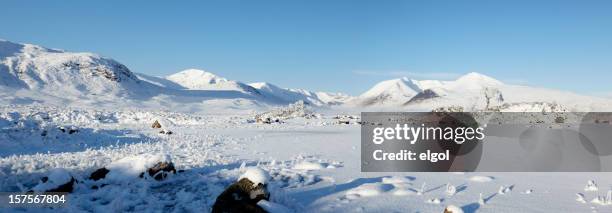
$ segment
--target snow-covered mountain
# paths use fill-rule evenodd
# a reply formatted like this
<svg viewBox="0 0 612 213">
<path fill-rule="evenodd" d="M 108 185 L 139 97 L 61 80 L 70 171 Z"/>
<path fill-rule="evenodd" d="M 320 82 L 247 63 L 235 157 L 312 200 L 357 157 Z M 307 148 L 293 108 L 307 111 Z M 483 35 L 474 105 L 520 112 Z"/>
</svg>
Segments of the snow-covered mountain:
<svg viewBox="0 0 612 213">
<path fill-rule="evenodd" d="M 171 108 L 182 107 L 192 110 L 214 107 L 221 108 L 250 108 L 254 106 L 268 106 L 283 105 L 302 100 L 311 105 L 318 106 L 333 106 L 338 105 L 349 108 L 386 108 L 390 110 L 429 110 L 443 108 L 450 108 L 469 111 L 474 110 L 538 111 L 544 108 L 551 108 L 575 111 L 608 111 L 612 106 L 612 100 L 580 95 L 568 92 L 539 88 L 506 84 L 488 76 L 477 73 L 469 73 L 453 81 L 425 80 L 418 80 L 403 78 L 388 80 L 379 83 L 358 97 L 353 97 L 339 93 L 316 92 L 300 89 L 288 89 L 279 87 L 269 83 L 256 83 L 248 84 L 224 78 L 202 70 L 188 69 L 166 77 L 156 77 L 134 73 L 117 61 L 91 53 L 77 53 L 47 48 L 30 44 L 23 44 L 0 40 L 0 102 L 13 104 L 57 101 L 60 105 L 74 103 L 97 106 L 105 105 L 112 106 L 118 103 L 128 106 L 156 108 L 160 106 Z"/>
<path fill-rule="evenodd" d="M 124 65 L 114 60 L 91 53 L 70 52 L 42 47 L 37 45 L 16 43 L 0 39 L 0 102 L 15 103 L 53 103 L 59 105 L 69 104 L 77 102 L 81 105 L 93 104 L 97 105 L 119 103 L 126 105 L 152 106 L 159 105 L 174 107 L 178 104 L 192 108 L 189 104 L 197 105 L 216 104 L 235 106 L 244 104 L 248 106 L 259 105 L 273 105 L 293 103 L 298 100 L 303 100 L 308 103 L 319 106 L 327 105 L 327 101 L 341 100 L 338 95 L 321 93 L 324 100 L 320 100 L 315 93 L 303 90 L 280 89 L 274 86 L 275 90 L 268 90 L 261 88 L 266 94 L 261 94 L 259 90 L 247 84 L 227 79 L 202 70 L 194 69 L 188 69 L 166 77 L 156 77 L 132 72 Z"/>
<path fill-rule="evenodd" d="M 92 53 L 73 53 L 60 50 L 50 49 L 35 45 L 15 43 L 0 39 L 0 87 L 15 89 L 24 89 L 57 94 L 64 96 L 74 96 L 104 94 L 127 95 L 143 92 L 151 86 L 142 82 L 124 65 L 112 59 L 103 57 Z"/>
<path fill-rule="evenodd" d="M 415 81 L 404 77 L 404 78 L 388 80 L 379 83 L 355 99 L 355 102 L 363 106 L 381 105 L 388 106 L 398 106 L 404 103 L 404 102 L 417 94 L 422 91 L 420 87 L 415 84 Z"/>
<path fill-rule="evenodd" d="M 601 98 L 579 95 L 574 93 L 541 88 L 506 84 L 488 76 L 472 72 L 460 77 L 453 81 L 425 80 L 418 80 L 402 78 L 384 81 L 377 84 L 371 89 L 354 99 L 348 102 L 348 105 L 366 107 L 414 109 L 422 109 L 426 110 L 450 107 L 469 111 L 474 110 L 501 110 L 524 111 L 539 111 L 544 107 L 556 107 L 560 109 L 578 111 L 585 110 L 589 111 L 596 109 L 602 110 L 609 109 L 612 104 L 612 100 Z"/>
</svg>

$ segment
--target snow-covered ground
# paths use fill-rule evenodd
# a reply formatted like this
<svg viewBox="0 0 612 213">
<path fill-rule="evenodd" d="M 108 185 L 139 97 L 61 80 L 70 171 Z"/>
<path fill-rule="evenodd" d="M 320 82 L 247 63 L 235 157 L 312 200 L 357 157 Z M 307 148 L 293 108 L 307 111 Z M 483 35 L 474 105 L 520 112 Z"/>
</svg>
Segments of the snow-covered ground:
<svg viewBox="0 0 612 213">
<path fill-rule="evenodd" d="M 0 118 L 0 191 L 26 191 L 39 184 L 39 179 L 59 168 L 65 169 L 80 182 L 70 195 L 68 208 L 75 212 L 83 211 L 96 212 L 121 211 L 151 212 L 156 211 L 182 212 L 189 211 L 194 212 L 209 211 L 217 196 L 230 184 L 240 177 L 247 167 L 258 167 L 268 172 L 272 205 L 280 205 L 297 212 L 442 212 L 447 205 L 457 206 L 467 212 L 612 212 L 612 205 L 605 202 L 606 196 L 612 184 L 612 173 L 360 173 L 360 126 L 339 124 L 330 116 L 288 119 L 283 123 L 261 124 L 252 122 L 253 115 L 248 113 L 218 114 L 188 114 L 160 111 L 135 111 L 129 110 L 105 111 L 89 109 L 68 109 L 51 107 L 3 106 Z M 97 190 L 91 188 L 98 183 L 86 179 L 98 168 L 116 166 L 143 155 L 169 156 L 179 172 L 162 181 L 134 178 L 127 181 L 112 181 Z M 159 129 L 150 128 L 154 120 L 160 120 L 164 128 L 173 131 L 172 135 L 159 134 Z M 79 129 L 75 133 L 62 132 L 59 127 Z M 589 180 L 594 180 L 598 190 L 586 186 Z M 43 209 L 11 209 L 15 211 L 48 211 Z M 46 137 L 40 134 L 46 130 Z"/>
<path fill-rule="evenodd" d="M 244 83 L 223 78 L 202 70 L 190 69 L 165 77 L 156 77 L 135 73 L 117 61 L 91 53 L 76 53 L 0 40 L 0 192 L 44 191 L 74 178 L 77 186 L 69 196 L 68 209 L 74 212 L 209 212 L 217 196 L 251 167 L 259 167 L 269 174 L 268 185 L 272 200 L 261 204 L 263 208 L 274 211 L 319 212 L 440 212 L 452 205 L 468 212 L 612 212 L 612 173 L 361 173 L 360 126 L 355 124 L 360 111 L 533 111 L 611 111 L 612 100 L 585 96 L 559 91 L 506 84 L 479 73 L 469 73 L 453 81 L 395 79 L 381 82 L 363 94 L 355 97 L 339 93 L 316 92 L 299 89 L 281 88 L 270 83 Z M 161 181 L 139 177 L 141 173 L 160 162 L 171 163 L 177 171 Z M 90 180 L 90 174 L 104 167 L 109 170 L 107 178 L 98 181 Z M 50 209 L 10 209 L 10 211 L 55 211 Z M 162 124 L 160 129 L 151 128 L 155 120 Z M 313 111 L 303 110 L 304 105 Z M 287 105 L 297 101 L 301 104 Z"/>
</svg>

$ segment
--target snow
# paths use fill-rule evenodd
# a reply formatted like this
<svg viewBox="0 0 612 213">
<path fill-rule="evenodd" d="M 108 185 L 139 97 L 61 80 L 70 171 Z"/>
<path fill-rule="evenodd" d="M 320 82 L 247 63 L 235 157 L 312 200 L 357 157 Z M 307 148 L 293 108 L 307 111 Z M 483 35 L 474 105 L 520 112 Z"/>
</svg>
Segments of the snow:
<svg viewBox="0 0 612 213">
<path fill-rule="evenodd" d="M 346 101 L 346 105 L 356 107 L 365 107 L 388 111 L 400 107 L 405 110 L 414 111 L 428 111 L 442 107 L 453 107 L 460 108 L 465 111 L 492 110 L 515 112 L 539 112 L 554 105 L 569 111 L 608 111 L 612 105 L 612 100 L 603 98 L 592 97 L 561 91 L 533 87 L 505 84 L 491 77 L 478 73 L 471 72 L 453 81 L 425 80 L 418 80 L 403 78 L 389 80 L 378 83 L 369 90 L 357 97 Z M 424 90 L 431 90 L 440 96 L 429 100 L 410 103 L 408 101 Z"/>
<path fill-rule="evenodd" d="M 269 178 L 270 178 L 268 173 L 262 169 L 253 167 L 254 168 L 247 168 L 245 172 L 237 179 L 239 180 L 245 178 L 249 179 L 254 184 L 252 185 L 256 186 L 260 184 L 264 185 L 268 183 Z"/>
<path fill-rule="evenodd" d="M 294 212 L 286 207 L 276 203 L 271 202 L 264 200 L 262 200 L 257 203 L 257 204 L 265 210 L 270 213 L 290 213 Z"/>
<path fill-rule="evenodd" d="M 105 167 L 110 171 L 105 178 L 110 181 L 121 182 L 125 182 L 130 181 L 138 177 L 141 173 L 145 172 L 149 168 L 160 162 L 164 162 L 168 163 L 172 162 L 171 157 L 166 154 L 150 154 L 148 153 L 139 155 L 126 157 L 113 162 Z"/>
<path fill-rule="evenodd" d="M 249 94 L 258 92 L 250 86 L 240 82 L 236 81 L 232 81 L 225 78 L 220 77 L 212 73 L 197 69 L 187 69 L 171 75 L 167 76 L 166 79 L 175 83 L 181 86 L 190 90 L 217 90 L 236 91 Z"/>
<path fill-rule="evenodd" d="M 584 192 L 585 183 L 591 180 L 601 186 L 612 184 L 609 173 L 361 173 L 359 160 L 359 126 L 339 125 L 329 115 L 314 119 L 294 118 L 281 125 L 265 125 L 246 122 L 252 115 L 228 114 L 208 115 L 155 111 L 120 109 L 113 111 L 44 107 L 14 106 L 0 111 L 0 130 L 9 129 L 11 138 L 29 138 L 33 140 L 0 138 L 1 153 L 0 158 L 0 191 L 26 191 L 38 185 L 41 177 L 46 176 L 55 168 L 63 168 L 77 179 L 84 180 L 95 170 L 104 167 L 110 168 L 108 185 L 95 190 L 90 189 L 93 183 L 87 181 L 78 184 L 71 196 L 70 208 L 76 211 L 93 211 L 97 209 L 128 210 L 139 212 L 162 210 L 166 208 L 177 211 L 184 211 L 211 208 L 217 195 L 247 172 L 247 168 L 255 167 L 269 175 L 267 183 L 271 196 L 270 202 L 281 205 L 293 211 L 339 212 L 360 209 L 367 212 L 401 209 L 412 212 L 442 212 L 446 204 L 454 204 L 467 210 L 477 208 L 471 203 L 478 203 L 481 192 L 486 206 L 480 205 L 478 211 L 488 212 L 509 211 L 528 211 L 545 202 L 551 211 L 583 211 L 596 204 L 603 213 L 611 206 L 589 203 L 599 196 L 605 201 L 606 192 Z M 138 174 L 150 165 L 170 158 L 180 172 L 161 182 L 138 178 Z M 41 124 L 55 130 L 55 126 L 77 126 L 81 132 L 71 135 L 65 133 L 49 131 L 49 135 L 63 136 L 69 143 L 58 141 L 43 142 L 38 129 Z M 175 134 L 163 137 L 150 127 L 153 120 L 161 117 L 173 121 Z M 519 191 L 534 190 L 531 194 L 516 193 L 496 194 L 501 186 L 513 186 Z M 296 166 L 303 162 L 319 164 L 325 169 L 304 170 Z M 37 152 L 24 148 L 9 148 L 13 144 L 22 144 L 29 148 L 39 143 Z M 446 191 L 449 183 L 455 187 L 456 193 L 450 197 Z M 586 202 L 564 202 L 574 200 L 581 191 Z M 118 136 L 101 136 L 120 129 Z M 140 139 L 125 139 L 131 134 L 138 134 Z M 439 199 L 440 203 L 426 203 L 430 199 Z M 163 203 L 173 206 L 165 208 Z M 97 129 L 88 133 L 89 128 Z"/>
<path fill-rule="evenodd" d="M 50 171 L 48 176 L 47 177 L 47 181 L 43 183 L 42 180 L 39 184 L 32 188 L 34 192 L 42 192 L 56 188 L 71 181 L 72 177 L 68 171 L 62 168 L 58 168 Z"/>
<path fill-rule="evenodd" d="M 473 176 L 469 178 L 470 181 L 479 182 L 490 182 L 494 180 L 494 178 L 490 176 L 485 176 L 475 175 L 477 176 Z"/>
<path fill-rule="evenodd" d="M 382 194 L 393 189 L 393 186 L 389 184 L 375 183 L 367 183 L 361 185 L 346 192 L 347 196 L 353 196 L 357 195 L 359 197 L 368 197 L 377 196 Z"/>
<path fill-rule="evenodd" d="M 597 185 L 594 180 L 589 180 L 587 183 L 587 184 L 584 189 L 584 191 L 598 191 L 598 189 Z"/>
<path fill-rule="evenodd" d="M 390 177 L 386 177 L 382 178 L 382 183 L 391 184 L 407 184 L 411 182 L 411 179 L 407 177 L 401 176 L 394 176 Z"/>
<path fill-rule="evenodd" d="M 364 106 L 375 105 L 388 105 L 397 106 L 401 105 L 422 90 L 414 83 L 416 81 L 405 78 L 399 78 L 401 79 L 396 79 L 384 81 L 377 84 L 369 90 L 364 93 L 354 100 L 353 101 L 360 105 Z"/>
<path fill-rule="evenodd" d="M 427 200 L 424 202 L 431 204 L 438 204 L 442 203 L 443 199 L 439 198 L 432 198 Z"/>
<path fill-rule="evenodd" d="M 316 106 L 331 105 L 337 105 L 342 104 L 352 98 L 346 94 L 338 93 L 316 92 L 300 89 L 281 88 L 273 84 L 266 82 L 258 82 L 256 83 L 250 83 L 249 85 L 256 89 L 265 97 L 270 99 L 275 100 L 280 103 L 293 103 L 302 100 L 308 103 Z"/>
<path fill-rule="evenodd" d="M 292 168 L 296 169 L 301 170 L 319 170 L 325 168 L 321 163 L 311 162 L 305 161 L 303 162 L 298 163 Z"/>
</svg>

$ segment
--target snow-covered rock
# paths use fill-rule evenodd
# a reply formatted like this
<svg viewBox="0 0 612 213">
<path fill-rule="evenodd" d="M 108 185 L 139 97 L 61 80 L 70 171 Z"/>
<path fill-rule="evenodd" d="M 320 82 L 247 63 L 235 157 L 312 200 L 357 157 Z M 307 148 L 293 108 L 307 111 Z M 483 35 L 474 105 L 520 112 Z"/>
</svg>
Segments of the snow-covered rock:
<svg viewBox="0 0 612 213">
<path fill-rule="evenodd" d="M 240 180 L 244 178 L 245 178 L 249 180 L 253 183 L 254 187 L 260 184 L 265 185 L 267 184 L 270 177 L 268 173 L 262 169 L 261 168 L 253 167 L 249 167 L 251 168 L 247 168 L 245 172 L 237 179 Z"/>
<path fill-rule="evenodd" d="M 447 206 L 444 210 L 444 213 L 462 213 L 464 212 L 460 207 L 452 205 Z"/>
<path fill-rule="evenodd" d="M 161 162 L 164 163 L 171 163 L 172 161 L 171 156 L 164 154 L 140 154 L 142 155 L 131 156 L 120 159 L 113 162 L 106 167 L 110 172 L 105 176 L 109 181 L 124 182 L 130 181 L 138 177 L 149 169 Z"/>
<path fill-rule="evenodd" d="M 594 180 L 590 180 L 586 183 L 588 184 L 584 187 L 584 191 L 598 191 L 598 187 Z"/>
<path fill-rule="evenodd" d="M 31 189 L 35 192 L 71 192 L 75 181 L 71 174 L 65 169 L 60 168 L 56 169 L 52 169 L 48 176 L 44 177 L 39 184 Z"/>
</svg>

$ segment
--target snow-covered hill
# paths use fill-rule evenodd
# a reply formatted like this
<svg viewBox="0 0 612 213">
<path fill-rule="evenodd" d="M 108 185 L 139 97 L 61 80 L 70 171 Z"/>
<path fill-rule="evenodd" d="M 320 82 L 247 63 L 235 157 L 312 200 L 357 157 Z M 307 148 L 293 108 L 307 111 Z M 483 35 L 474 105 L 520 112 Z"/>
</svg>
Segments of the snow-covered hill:
<svg viewBox="0 0 612 213">
<path fill-rule="evenodd" d="M 241 82 L 229 80 L 225 78 L 220 77 L 212 73 L 197 69 L 187 69 L 171 75 L 167 76 L 166 79 L 182 86 L 190 90 L 218 90 L 235 91 L 239 91 L 244 93 L 256 95 L 259 94 L 256 89 L 248 85 Z"/>
<path fill-rule="evenodd" d="M 13 89 L 25 89 L 64 96 L 103 95 L 111 94 L 121 96 L 127 96 L 148 93 L 152 85 L 142 82 L 124 65 L 112 59 L 103 57 L 92 53 L 74 53 L 51 49 L 29 44 L 19 44 L 0 39 L 0 86 Z"/>
<path fill-rule="evenodd" d="M 293 103 L 297 101 L 302 100 L 310 104 L 318 106 L 343 104 L 347 100 L 351 97 L 350 96 L 340 93 L 314 92 L 306 90 L 300 89 L 289 89 L 281 88 L 273 84 L 265 82 L 250 83 L 249 85 L 255 88 L 265 97 L 271 99 L 276 100 L 287 103 Z"/>
</svg>

